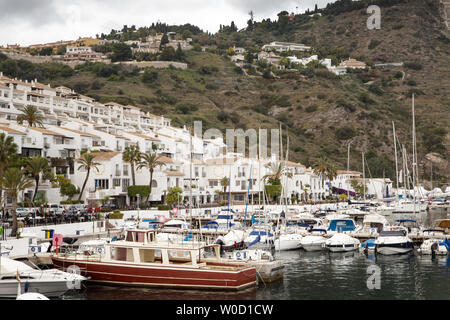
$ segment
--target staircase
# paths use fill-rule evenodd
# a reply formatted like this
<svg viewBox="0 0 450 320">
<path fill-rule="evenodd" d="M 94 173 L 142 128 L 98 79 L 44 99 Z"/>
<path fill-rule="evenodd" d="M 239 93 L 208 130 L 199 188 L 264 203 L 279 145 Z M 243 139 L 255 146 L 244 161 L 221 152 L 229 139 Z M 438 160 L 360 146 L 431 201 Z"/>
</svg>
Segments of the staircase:
<svg viewBox="0 0 450 320">
<path fill-rule="evenodd" d="M 442 11 L 444 22 L 449 30 L 450 30 L 450 0 L 440 0 Z"/>
</svg>

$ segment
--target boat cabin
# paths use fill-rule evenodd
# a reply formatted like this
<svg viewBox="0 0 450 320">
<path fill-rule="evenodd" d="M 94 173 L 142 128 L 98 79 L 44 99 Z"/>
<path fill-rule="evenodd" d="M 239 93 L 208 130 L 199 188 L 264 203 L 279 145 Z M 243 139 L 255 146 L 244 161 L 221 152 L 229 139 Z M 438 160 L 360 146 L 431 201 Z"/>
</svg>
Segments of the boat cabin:
<svg viewBox="0 0 450 320">
<path fill-rule="evenodd" d="M 353 231 L 356 229 L 356 225 L 354 221 L 351 219 L 336 219 L 331 221 L 327 230 L 328 231 L 336 231 L 340 232 L 349 231 Z"/>
<path fill-rule="evenodd" d="M 105 253 L 104 262 L 128 262 L 136 264 L 148 263 L 166 265 L 188 265 L 196 267 L 205 266 L 207 263 L 201 263 L 201 258 L 206 249 L 212 248 L 213 254 L 220 261 L 220 246 L 215 244 L 207 245 L 204 242 L 184 244 L 169 244 L 166 242 L 158 243 L 155 230 L 143 230 L 135 229 L 133 230 L 127 230 L 125 240 L 112 242 L 105 245 Z"/>
</svg>

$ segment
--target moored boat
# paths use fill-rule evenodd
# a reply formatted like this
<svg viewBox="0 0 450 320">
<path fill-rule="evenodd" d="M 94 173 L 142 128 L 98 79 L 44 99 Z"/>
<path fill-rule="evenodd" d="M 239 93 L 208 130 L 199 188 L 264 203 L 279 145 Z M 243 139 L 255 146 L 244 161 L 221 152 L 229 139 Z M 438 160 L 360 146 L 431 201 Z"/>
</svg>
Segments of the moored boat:
<svg viewBox="0 0 450 320">
<path fill-rule="evenodd" d="M 239 290 L 256 285 L 256 269 L 243 263 L 221 258 L 219 245 L 215 244 L 210 245 L 200 242 L 191 241 L 177 244 L 171 244 L 167 242 L 158 243 L 155 230 L 127 230 L 126 239 L 105 244 L 105 256 L 64 253 L 55 254 L 51 257 L 55 267 L 63 270 L 72 265 L 78 266 L 82 272 L 90 276 L 90 281 L 107 284 L 138 286 L 202 289 Z M 213 256 L 205 259 L 204 254 L 207 250 L 212 250 Z"/>
</svg>

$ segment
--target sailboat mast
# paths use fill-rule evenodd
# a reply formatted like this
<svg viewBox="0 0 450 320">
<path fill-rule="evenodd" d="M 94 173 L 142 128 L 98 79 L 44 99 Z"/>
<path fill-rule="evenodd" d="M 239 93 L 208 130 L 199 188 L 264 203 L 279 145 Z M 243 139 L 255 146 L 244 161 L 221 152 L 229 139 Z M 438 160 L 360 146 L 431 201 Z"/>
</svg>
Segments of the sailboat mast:
<svg viewBox="0 0 450 320">
<path fill-rule="evenodd" d="M 189 128 L 190 142 L 189 148 L 190 156 L 190 193 L 189 206 L 190 222 L 192 226 L 192 224 L 192 184 L 192 133 L 191 131 L 192 127 Z"/>
<path fill-rule="evenodd" d="M 363 174 L 363 182 L 364 198 L 364 203 L 366 200 L 366 192 L 365 175 L 365 170 L 364 157 L 364 153 L 362 153 L 362 158 Z"/>
<path fill-rule="evenodd" d="M 414 209 L 413 213 L 415 214 L 416 210 L 416 194 L 415 190 L 416 184 L 416 168 L 417 164 L 416 159 L 416 149 L 415 128 L 415 121 L 414 98 L 414 94 L 412 94 L 412 140 L 413 138 L 412 145 L 413 153 L 412 157 L 413 157 L 412 161 L 413 177 L 413 185 L 414 205 Z"/>
<path fill-rule="evenodd" d="M 349 165 L 350 150 L 350 146 L 351 142 L 348 143 L 347 161 L 347 176 L 349 176 L 349 167 L 350 163 Z M 347 199 L 350 200 L 350 194 L 349 192 L 350 186 L 347 186 Z"/>
<path fill-rule="evenodd" d="M 397 200 L 398 198 L 399 189 L 399 185 L 398 181 L 399 179 L 398 170 L 397 153 L 396 137 L 394 121 L 392 121 L 393 129 L 394 147 L 395 159 L 396 177 L 396 182 L 397 196 Z"/>
</svg>

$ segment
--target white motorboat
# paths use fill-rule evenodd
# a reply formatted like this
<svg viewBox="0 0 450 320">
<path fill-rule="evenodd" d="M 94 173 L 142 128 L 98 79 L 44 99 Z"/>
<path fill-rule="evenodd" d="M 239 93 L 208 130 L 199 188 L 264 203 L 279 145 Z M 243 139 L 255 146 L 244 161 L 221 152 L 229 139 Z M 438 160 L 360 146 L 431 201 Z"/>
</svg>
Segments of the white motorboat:
<svg viewBox="0 0 450 320">
<path fill-rule="evenodd" d="M 388 221 L 387 220 L 383 215 L 375 213 L 370 213 L 372 214 L 369 214 L 364 217 L 362 229 L 360 231 L 364 233 L 368 233 L 372 235 L 377 234 L 379 234 L 385 227 L 389 225 Z"/>
<path fill-rule="evenodd" d="M 450 241 L 447 237 L 443 240 L 437 239 L 428 239 L 424 241 L 418 250 L 419 253 L 426 255 L 430 255 L 434 254 L 439 255 L 445 255 L 449 254 L 450 250 Z"/>
<path fill-rule="evenodd" d="M 326 240 L 325 245 L 325 246 L 329 251 L 334 252 L 346 252 L 350 251 L 359 250 L 358 249 L 360 245 L 360 241 L 357 239 L 350 236 L 346 234 L 341 233 L 337 233 L 330 238 Z"/>
<path fill-rule="evenodd" d="M 320 251 L 324 249 L 326 238 L 321 235 L 327 232 L 322 229 L 311 229 L 310 231 L 310 235 L 304 236 L 301 241 L 301 246 L 304 250 L 309 252 L 314 251 Z"/>
<path fill-rule="evenodd" d="M 358 232 L 361 228 L 361 226 L 357 225 L 354 220 L 349 217 L 349 215 L 343 214 L 333 214 L 325 217 L 325 221 L 327 221 L 328 222 L 327 233 L 349 233 Z"/>
<path fill-rule="evenodd" d="M 300 249 L 301 247 L 301 243 L 302 237 L 300 234 L 296 233 L 281 233 L 278 238 L 278 239 L 275 240 L 275 250 L 279 251 L 283 251 Z"/>
<path fill-rule="evenodd" d="M 378 237 L 375 241 L 375 249 L 377 253 L 385 255 L 401 254 L 405 254 L 410 252 L 413 250 L 414 246 L 413 242 L 409 239 L 408 234 L 406 228 L 397 226 L 398 227 L 392 227 L 387 230 L 381 231 Z"/>
<path fill-rule="evenodd" d="M 22 262 L 13 260 L 2 256 L 0 263 L 0 298 L 16 298 L 18 294 L 18 281 L 20 281 L 20 292 L 29 293 L 36 292 L 44 295 L 48 297 L 59 297 L 71 289 L 78 289 L 86 278 L 76 273 L 69 273 L 54 269 L 43 270 L 35 269 Z"/>
<path fill-rule="evenodd" d="M 415 212 L 417 213 L 422 212 L 426 212 L 427 208 L 427 204 L 416 201 L 414 205 L 414 201 L 403 201 L 405 202 L 400 202 L 397 204 L 392 212 L 393 214 L 406 213 L 411 213 Z"/>
</svg>

